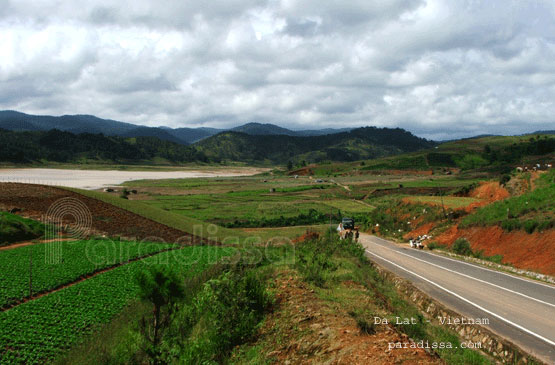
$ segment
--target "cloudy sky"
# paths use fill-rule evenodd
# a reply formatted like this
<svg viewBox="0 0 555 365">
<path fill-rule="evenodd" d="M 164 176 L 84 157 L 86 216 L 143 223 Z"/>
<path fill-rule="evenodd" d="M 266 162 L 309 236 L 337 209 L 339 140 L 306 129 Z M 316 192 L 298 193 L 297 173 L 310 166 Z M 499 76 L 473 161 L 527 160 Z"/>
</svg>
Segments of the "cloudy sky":
<svg viewBox="0 0 555 365">
<path fill-rule="evenodd" d="M 373 125 L 405 128 L 420 136 L 439 139 L 468 136 L 485 133 L 514 134 L 541 129 L 555 129 L 555 2 L 551 0 L 268 0 L 170 0 L 158 1 L 136 0 L 0 0 L 0 109 L 11 109 L 34 114 L 87 114 L 145 125 L 230 127 L 247 122 L 273 123 L 296 129 Z"/>
</svg>

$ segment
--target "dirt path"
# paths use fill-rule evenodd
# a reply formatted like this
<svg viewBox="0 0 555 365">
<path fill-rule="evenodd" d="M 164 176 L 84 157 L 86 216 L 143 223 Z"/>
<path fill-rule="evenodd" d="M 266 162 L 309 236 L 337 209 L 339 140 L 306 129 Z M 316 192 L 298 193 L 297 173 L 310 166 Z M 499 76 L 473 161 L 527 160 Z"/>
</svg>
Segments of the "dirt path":
<svg viewBox="0 0 555 365">
<path fill-rule="evenodd" d="M 344 185 L 338 182 L 334 181 L 333 181 L 336 185 L 341 187 L 348 191 L 351 191 L 350 187 L 348 185 Z"/>
<path fill-rule="evenodd" d="M 352 199 L 356 202 L 363 205 L 373 208 L 374 208 L 376 207 L 372 205 L 365 202 L 361 200 L 354 199 Z"/>
<path fill-rule="evenodd" d="M 52 239 L 44 240 L 28 241 L 15 243 L 0 247 L 0 251 L 3 250 L 8 250 L 26 246 L 53 242 L 72 241 L 76 241 L 76 239 L 70 238 L 62 238 L 60 239 Z"/>
</svg>

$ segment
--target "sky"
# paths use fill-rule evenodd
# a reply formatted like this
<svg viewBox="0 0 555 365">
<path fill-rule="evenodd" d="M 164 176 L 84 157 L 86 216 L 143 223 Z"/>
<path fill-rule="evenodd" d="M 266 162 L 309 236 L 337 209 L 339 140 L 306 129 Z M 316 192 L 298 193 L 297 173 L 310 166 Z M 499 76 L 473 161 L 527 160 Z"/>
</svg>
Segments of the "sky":
<svg viewBox="0 0 555 365">
<path fill-rule="evenodd" d="M 555 0 L 375 0 L 212 0 L 206 1 L 86 0 L 0 0 L 0 108 L 47 115 L 86 114 L 149 126 L 192 127 L 206 126 L 225 128 L 249 122 L 272 123 L 294 129 L 344 128 L 371 125 L 382 127 L 401 127 L 426 138 L 447 139 L 484 134 L 514 134 L 555 128 Z"/>
</svg>

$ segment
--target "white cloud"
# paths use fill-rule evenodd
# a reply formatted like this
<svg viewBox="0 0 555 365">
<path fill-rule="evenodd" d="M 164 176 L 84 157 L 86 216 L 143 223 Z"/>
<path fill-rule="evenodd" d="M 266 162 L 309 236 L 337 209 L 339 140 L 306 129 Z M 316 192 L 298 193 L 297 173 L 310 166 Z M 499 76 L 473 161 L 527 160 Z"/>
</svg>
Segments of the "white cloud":
<svg viewBox="0 0 555 365">
<path fill-rule="evenodd" d="M 502 1 L 392 0 L 388 1 L 252 0 L 173 1 L 157 2 L 145 0 L 125 1 L 92 0 L 88 2 L 4 0 L 0 16 L 0 109 L 15 109 L 30 113 L 50 114 L 83 113 L 148 125 L 191 126 L 207 125 L 221 127 L 252 121 L 271 122 L 294 128 L 308 128 L 374 125 L 406 128 L 422 136 L 445 138 L 483 133 L 519 133 L 539 129 L 554 129 L 555 92 L 555 4 L 551 1 Z"/>
</svg>

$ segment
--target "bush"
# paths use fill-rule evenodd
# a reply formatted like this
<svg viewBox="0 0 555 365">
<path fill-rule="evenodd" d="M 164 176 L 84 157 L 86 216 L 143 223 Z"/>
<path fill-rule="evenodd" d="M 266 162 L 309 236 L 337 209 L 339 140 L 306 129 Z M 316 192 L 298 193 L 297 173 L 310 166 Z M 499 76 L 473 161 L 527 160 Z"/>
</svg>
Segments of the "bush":
<svg viewBox="0 0 555 365">
<path fill-rule="evenodd" d="M 526 232 L 530 234 L 534 232 L 538 225 L 538 222 L 533 220 L 528 220 L 524 222 L 524 228 Z"/>
<path fill-rule="evenodd" d="M 428 243 L 427 247 L 429 250 L 440 249 L 445 249 L 446 247 L 446 245 L 443 245 L 436 242 L 438 241 L 433 241 L 429 243 Z"/>
<path fill-rule="evenodd" d="M 521 228 L 521 224 L 519 220 L 517 219 L 508 219 L 501 222 L 501 226 L 503 229 L 504 230 L 510 232 L 510 231 L 517 230 Z"/>
<path fill-rule="evenodd" d="M 266 290 L 266 278 L 257 271 L 250 269 L 245 265 L 239 263 L 217 278 L 207 281 L 203 289 L 194 301 L 191 307 L 186 307 L 183 311 L 181 321 L 188 324 L 186 331 L 191 334 L 182 344 L 181 348 L 183 352 L 179 363 L 220 363 L 234 347 L 247 341 L 252 337 L 265 312 L 274 303 Z"/>
<path fill-rule="evenodd" d="M 458 238 L 454 243 L 452 247 L 453 252 L 454 252 L 461 255 L 467 255 L 469 256 L 473 254 L 470 244 L 467 239 L 463 238 Z"/>
<path fill-rule="evenodd" d="M 501 264 L 503 259 L 503 255 L 497 254 L 499 255 L 495 255 L 487 257 L 486 260 L 499 264 Z"/>
<path fill-rule="evenodd" d="M 325 283 L 325 276 L 327 272 L 335 271 L 337 267 L 332 260 L 332 256 L 335 250 L 330 245 L 331 240 L 325 239 L 317 240 L 307 241 L 299 245 L 298 254 L 297 267 L 303 276 L 305 280 L 311 282 L 317 286 L 323 287 Z"/>
<path fill-rule="evenodd" d="M 349 313 L 356 321 L 358 327 L 362 335 L 371 335 L 376 333 L 376 326 L 372 320 L 368 320 L 366 317 L 361 314 L 350 311 Z"/>
</svg>

